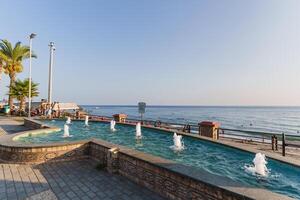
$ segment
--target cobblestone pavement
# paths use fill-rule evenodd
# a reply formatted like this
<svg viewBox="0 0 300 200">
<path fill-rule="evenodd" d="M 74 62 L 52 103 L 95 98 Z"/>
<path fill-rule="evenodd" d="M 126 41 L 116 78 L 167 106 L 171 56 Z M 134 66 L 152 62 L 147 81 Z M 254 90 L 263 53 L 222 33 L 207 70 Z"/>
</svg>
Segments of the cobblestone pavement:
<svg viewBox="0 0 300 200">
<path fill-rule="evenodd" d="M 115 200 L 130 200 L 141 199 L 145 200 L 156 199 L 158 200 L 163 198 L 152 192 L 132 182 L 125 178 L 118 175 L 112 175 L 103 170 L 97 170 L 95 161 L 89 160 L 79 160 L 77 161 L 71 161 L 51 163 L 47 163 L 36 165 L 1 164 L 0 165 L 0 199 L 6 199 L 10 200 L 17 199 L 40 200 L 60 199 L 65 200 L 69 199 L 76 200 L 80 199 L 85 200 L 92 199 Z"/>
</svg>

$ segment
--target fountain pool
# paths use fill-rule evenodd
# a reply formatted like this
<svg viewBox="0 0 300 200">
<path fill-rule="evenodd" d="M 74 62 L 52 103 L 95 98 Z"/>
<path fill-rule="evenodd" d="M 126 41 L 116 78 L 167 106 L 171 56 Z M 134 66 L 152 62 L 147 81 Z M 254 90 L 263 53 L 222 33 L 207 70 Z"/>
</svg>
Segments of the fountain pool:
<svg viewBox="0 0 300 200">
<path fill-rule="evenodd" d="M 279 193 L 287 195 L 294 198 L 300 199 L 300 168 L 271 159 L 267 159 L 268 174 L 265 176 L 249 172 L 248 168 L 253 165 L 254 154 L 235 149 L 222 145 L 210 142 L 183 136 L 185 150 L 179 151 L 175 151 L 170 148 L 173 144 L 173 133 L 167 134 L 163 131 L 146 128 L 142 128 L 143 136 L 141 140 L 137 142 L 136 137 L 136 127 L 134 126 L 116 124 L 116 130 L 113 134 L 110 130 L 110 123 L 94 122 L 90 122 L 88 127 L 84 126 L 84 121 L 73 121 L 69 128 L 70 133 L 73 137 L 62 138 L 65 121 L 45 121 L 45 123 L 62 128 L 62 131 L 25 137 L 20 137 L 18 141 L 26 143 L 38 143 L 61 142 L 73 141 L 91 138 L 97 138 L 125 146 L 147 153 L 174 161 L 186 165 L 205 170 L 211 173 L 228 177 L 235 181 L 243 183 L 250 186 L 267 189 Z"/>
</svg>

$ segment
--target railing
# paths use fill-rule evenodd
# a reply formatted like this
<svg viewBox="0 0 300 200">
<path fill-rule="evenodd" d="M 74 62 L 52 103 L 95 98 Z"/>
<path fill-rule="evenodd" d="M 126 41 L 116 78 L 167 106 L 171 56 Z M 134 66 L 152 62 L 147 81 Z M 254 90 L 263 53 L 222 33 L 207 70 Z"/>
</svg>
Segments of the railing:
<svg viewBox="0 0 300 200">
<path fill-rule="evenodd" d="M 278 145 L 281 145 L 282 149 L 282 155 L 285 156 L 286 146 L 288 146 L 300 148 L 300 136 L 294 135 L 290 135 L 282 133 L 270 132 L 255 131 L 236 129 L 224 128 L 220 127 L 218 130 L 218 137 L 226 138 L 230 139 L 241 140 L 250 142 L 265 143 L 271 144 L 274 151 L 278 149 Z M 191 123 L 182 124 L 184 123 L 179 123 L 163 122 L 159 120 L 153 121 L 155 120 L 143 120 L 141 124 L 159 127 L 181 131 L 194 134 L 199 134 L 199 125 Z M 91 119 L 100 119 L 109 121 L 114 118 L 109 116 L 104 116 L 90 115 Z M 130 123 L 134 124 L 141 121 L 140 119 L 132 118 L 127 118 L 125 123 Z"/>
</svg>

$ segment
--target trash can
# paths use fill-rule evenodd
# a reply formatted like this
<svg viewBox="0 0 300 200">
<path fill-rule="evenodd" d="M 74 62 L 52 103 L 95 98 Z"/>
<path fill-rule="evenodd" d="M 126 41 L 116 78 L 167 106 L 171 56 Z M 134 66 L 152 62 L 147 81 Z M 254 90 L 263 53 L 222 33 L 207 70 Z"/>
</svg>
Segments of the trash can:
<svg viewBox="0 0 300 200">
<path fill-rule="evenodd" d="M 198 123 L 199 127 L 199 135 L 212 138 L 213 139 L 218 139 L 219 137 L 218 133 L 218 129 L 220 126 L 220 124 L 216 122 L 205 121 L 201 121 L 203 122 Z"/>
<path fill-rule="evenodd" d="M 126 121 L 127 115 L 122 113 L 118 114 L 114 114 L 113 116 L 114 120 L 118 122 L 121 122 L 125 123 Z"/>
</svg>

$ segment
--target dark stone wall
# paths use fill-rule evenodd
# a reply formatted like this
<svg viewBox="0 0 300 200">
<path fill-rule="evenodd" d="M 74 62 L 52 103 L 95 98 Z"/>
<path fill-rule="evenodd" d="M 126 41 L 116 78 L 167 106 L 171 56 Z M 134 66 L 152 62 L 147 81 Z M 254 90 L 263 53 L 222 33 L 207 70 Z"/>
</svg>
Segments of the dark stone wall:
<svg viewBox="0 0 300 200">
<path fill-rule="evenodd" d="M 170 199 L 175 199 L 179 200 L 188 199 L 201 199 L 205 200 L 220 199 L 229 199 L 233 200 L 238 199 L 248 199 L 232 192 L 229 192 L 215 186 L 191 179 L 190 177 L 182 175 L 170 170 L 144 161 L 125 154 L 121 152 L 119 154 L 119 173 L 137 183 Z"/>
<path fill-rule="evenodd" d="M 191 199 L 215 200 L 228 199 L 232 200 L 239 199 L 249 199 L 242 195 L 229 191 L 223 189 L 213 185 L 208 184 L 176 172 L 170 169 L 173 166 L 178 164 L 158 158 L 154 160 L 152 156 L 131 150 L 125 149 L 119 149 L 118 153 L 111 158 L 110 150 L 111 146 L 100 142 L 96 143 L 90 142 L 90 156 L 106 166 L 107 170 L 110 172 L 114 172 L 126 177 L 131 180 L 169 199 L 174 199 L 178 200 Z M 152 158 L 151 162 L 147 161 Z M 116 166 L 118 167 L 117 172 L 116 171 Z"/>
<path fill-rule="evenodd" d="M 105 146 L 104 146 L 91 142 L 90 144 L 89 153 L 90 157 L 95 160 L 97 160 L 100 164 L 107 165 L 107 154 L 109 150 L 109 148 Z"/>
<path fill-rule="evenodd" d="M 88 157 L 88 153 L 89 145 L 88 143 L 80 143 L 78 144 L 69 144 L 57 146 L 34 147 L 20 147 L 4 146 L 0 146 L 0 159 L 5 162 L 10 163 L 39 163 L 51 161 L 62 161 L 67 160 L 78 159 Z"/>
</svg>

